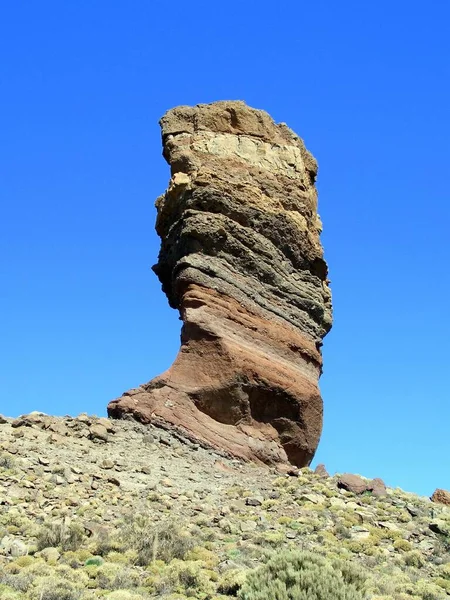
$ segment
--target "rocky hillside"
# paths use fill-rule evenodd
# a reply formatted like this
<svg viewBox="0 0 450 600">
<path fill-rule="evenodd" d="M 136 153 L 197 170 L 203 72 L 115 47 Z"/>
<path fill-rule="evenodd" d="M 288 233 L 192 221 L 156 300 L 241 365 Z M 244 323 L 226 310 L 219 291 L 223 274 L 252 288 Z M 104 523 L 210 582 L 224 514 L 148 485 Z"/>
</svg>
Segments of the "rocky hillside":
<svg viewBox="0 0 450 600">
<path fill-rule="evenodd" d="M 182 599 L 188 596 L 205 600 L 230 597 L 257 598 L 244 590 L 251 574 L 274 555 L 283 556 L 283 550 L 308 550 L 352 574 L 352 581 L 357 581 L 361 597 L 400 600 L 440 600 L 450 595 L 450 507 L 397 489 L 385 489 L 380 479 L 372 482 L 349 476 L 327 476 L 327 471 L 263 466 L 222 456 L 168 431 L 126 420 L 117 421 L 87 416 L 57 418 L 35 413 L 16 419 L 0 418 L 0 599 L 5 600 L 140 600 L 154 598 Z"/>
</svg>

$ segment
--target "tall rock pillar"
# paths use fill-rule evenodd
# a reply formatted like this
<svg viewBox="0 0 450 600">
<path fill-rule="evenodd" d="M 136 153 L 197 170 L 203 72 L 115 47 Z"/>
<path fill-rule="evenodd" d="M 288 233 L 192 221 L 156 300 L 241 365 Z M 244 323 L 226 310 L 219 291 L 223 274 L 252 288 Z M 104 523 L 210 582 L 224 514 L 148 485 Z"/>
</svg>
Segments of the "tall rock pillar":
<svg viewBox="0 0 450 600">
<path fill-rule="evenodd" d="M 315 183 L 317 163 L 300 138 L 284 124 L 276 124 L 267 113 L 250 108 L 240 101 L 226 101 L 192 107 L 182 106 L 168 111 L 161 120 L 163 153 L 172 170 L 168 189 L 156 202 L 158 212 L 156 230 L 161 239 L 160 257 L 154 268 L 172 307 L 178 309 L 183 322 L 180 351 L 174 363 L 165 373 L 109 403 L 108 412 L 111 417 L 130 415 L 141 421 L 177 431 L 203 445 L 231 455 L 267 463 L 290 462 L 300 467 L 310 463 L 321 435 L 323 408 L 318 383 L 322 368 L 320 348 L 332 322 L 331 297 L 321 242 Z"/>
</svg>

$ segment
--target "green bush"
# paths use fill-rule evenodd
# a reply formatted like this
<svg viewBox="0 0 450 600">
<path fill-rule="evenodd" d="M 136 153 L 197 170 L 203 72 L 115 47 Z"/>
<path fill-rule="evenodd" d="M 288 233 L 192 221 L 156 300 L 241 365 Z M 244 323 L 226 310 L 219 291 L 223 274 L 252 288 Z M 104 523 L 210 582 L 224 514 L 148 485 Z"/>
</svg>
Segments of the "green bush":
<svg viewBox="0 0 450 600">
<path fill-rule="evenodd" d="M 18 592 L 11 589 L 1 584 L 0 585 L 0 598 L 3 600 L 22 600 L 23 596 Z"/>
<path fill-rule="evenodd" d="M 41 577 L 31 592 L 30 595 L 31 600 L 80 600 L 82 593 L 82 589 L 66 579 L 50 576 L 50 577 Z"/>
<path fill-rule="evenodd" d="M 119 590 L 110 593 L 105 596 L 106 600 L 143 600 L 143 596 L 139 594 L 133 593 L 129 591 L 125 590 Z"/>
<path fill-rule="evenodd" d="M 425 562 L 424 556 L 422 554 L 419 550 L 412 550 L 405 553 L 404 556 L 404 563 L 408 566 L 419 568 L 424 566 Z"/>
<path fill-rule="evenodd" d="M 5 469 L 11 469 L 14 467 L 15 463 L 13 458 L 11 455 L 4 453 L 3 452 L 0 456 L 0 468 Z"/>
<path fill-rule="evenodd" d="M 362 589 L 364 580 L 351 569 L 343 569 L 342 565 L 334 565 L 322 557 L 306 552 L 293 551 L 280 553 L 269 560 L 266 565 L 251 572 L 238 594 L 240 600 L 331 600 L 361 600 L 365 597 Z"/>
<path fill-rule="evenodd" d="M 83 530 L 77 525 L 73 523 L 68 525 L 63 521 L 58 522 L 44 523 L 37 535 L 37 546 L 39 551 L 49 547 L 60 547 L 63 552 L 71 550 L 77 550 L 80 546 L 83 540 Z"/>
<path fill-rule="evenodd" d="M 113 590 L 134 588 L 140 586 L 140 579 L 139 572 L 137 572 L 128 567 L 121 564 L 106 563 L 99 567 L 96 578 L 97 586 L 100 588 Z"/>
<path fill-rule="evenodd" d="M 119 534 L 119 541 L 128 549 L 136 551 L 137 555 L 137 564 L 141 566 L 145 566 L 155 560 L 162 560 L 169 563 L 173 558 L 181 559 L 185 558 L 186 554 L 195 546 L 195 538 L 184 533 L 178 524 L 171 522 L 166 522 L 155 525 L 147 515 L 137 515 L 125 519 Z"/>
<path fill-rule="evenodd" d="M 100 556 L 95 556 L 90 558 L 89 558 L 85 561 L 84 565 L 87 566 L 100 566 L 104 564 L 104 559 Z"/>
<path fill-rule="evenodd" d="M 0 572 L 0 590 L 4 585 L 18 592 L 24 592 L 28 590 L 31 585 L 33 580 L 33 576 L 29 574 L 25 573 L 21 573 L 15 574 L 7 573 L 2 569 Z M 1 595 L 0 598 L 4 598 Z"/>
</svg>

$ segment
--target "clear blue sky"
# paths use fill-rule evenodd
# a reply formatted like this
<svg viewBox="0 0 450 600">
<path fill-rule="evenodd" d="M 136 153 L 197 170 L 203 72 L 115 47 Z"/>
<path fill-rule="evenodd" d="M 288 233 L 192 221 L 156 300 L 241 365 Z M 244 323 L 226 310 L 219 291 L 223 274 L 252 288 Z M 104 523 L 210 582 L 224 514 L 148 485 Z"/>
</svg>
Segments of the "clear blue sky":
<svg viewBox="0 0 450 600">
<path fill-rule="evenodd" d="M 169 107 L 228 99 L 242 99 L 292 126 L 319 160 L 320 213 L 324 224 L 323 242 L 330 267 L 335 310 L 334 327 L 324 345 L 325 369 L 321 384 L 325 405 L 325 427 L 315 462 L 324 462 L 330 471 L 347 471 L 382 477 L 390 485 L 428 495 L 437 487 L 450 488 L 449 318 L 450 196 L 448 179 L 450 156 L 450 4 L 444 0 L 433 2 L 290 1 L 164 2 L 158 0 L 32 1 L 3 2 L 0 14 L 0 412 L 13 416 L 35 410 L 61 415 L 86 412 L 105 415 L 107 402 L 129 388 L 147 381 L 170 365 L 178 348 L 180 321 L 168 305 L 151 270 L 160 245 L 154 230 L 154 201 L 167 185 L 168 169 L 161 156 L 158 119 Z"/>
</svg>

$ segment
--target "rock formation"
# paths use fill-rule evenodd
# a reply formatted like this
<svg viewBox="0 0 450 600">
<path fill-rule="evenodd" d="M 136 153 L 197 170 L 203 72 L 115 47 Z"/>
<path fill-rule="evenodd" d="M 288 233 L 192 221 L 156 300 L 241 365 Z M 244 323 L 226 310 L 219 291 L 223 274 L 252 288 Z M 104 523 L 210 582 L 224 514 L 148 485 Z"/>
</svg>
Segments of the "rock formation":
<svg viewBox="0 0 450 600">
<path fill-rule="evenodd" d="M 431 500 L 436 503 L 444 504 L 445 505 L 450 506 L 450 491 L 449 491 L 437 488 L 439 489 L 436 489 L 431 497 Z"/>
<path fill-rule="evenodd" d="M 171 306 L 179 310 L 183 322 L 180 351 L 173 365 L 165 373 L 108 404 L 109 417 L 131 416 L 141 421 L 180 432 L 197 443 L 237 457 L 270 463 L 291 462 L 300 467 L 309 464 L 317 447 L 322 427 L 322 402 L 317 383 L 322 370 L 321 341 L 331 327 L 331 298 L 320 239 L 321 224 L 317 213 L 316 162 L 299 137 L 284 124 L 276 124 L 267 113 L 247 107 L 244 103 L 227 101 L 193 107 L 183 106 L 168 111 L 161 119 L 163 154 L 172 169 L 168 189 L 157 201 L 157 232 L 161 239 L 160 259 L 154 267 Z"/>
<path fill-rule="evenodd" d="M 361 494 L 365 492 L 369 492 L 374 496 L 382 496 L 386 494 L 386 486 L 382 479 L 378 478 L 370 480 L 365 479 L 358 475 L 350 474 L 347 473 L 340 476 L 337 481 L 338 488 L 346 490 L 356 494 Z"/>
</svg>

